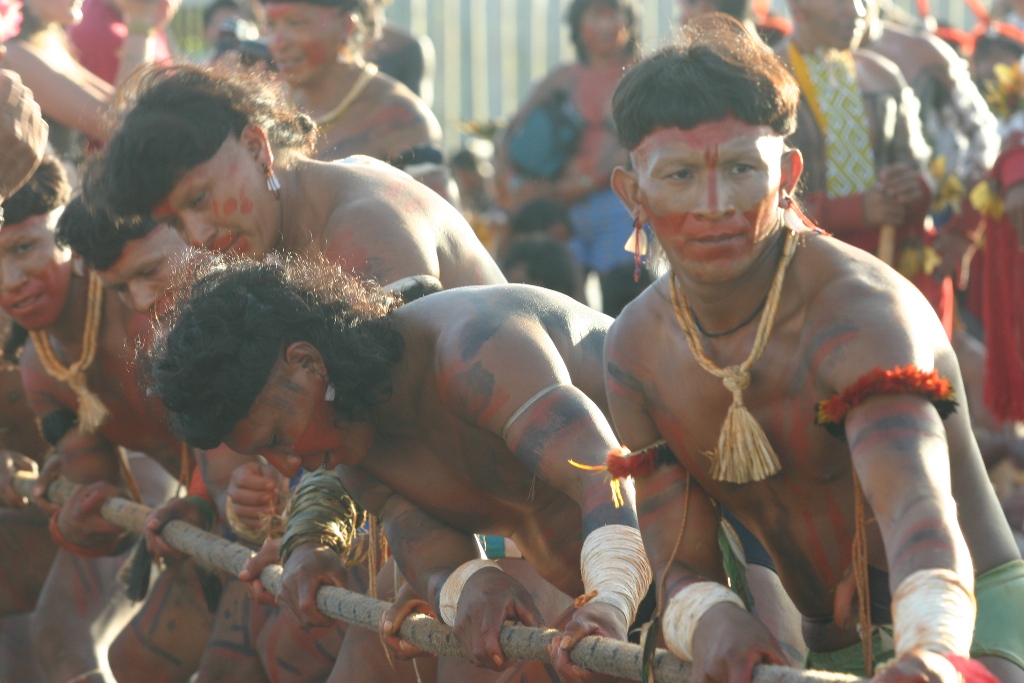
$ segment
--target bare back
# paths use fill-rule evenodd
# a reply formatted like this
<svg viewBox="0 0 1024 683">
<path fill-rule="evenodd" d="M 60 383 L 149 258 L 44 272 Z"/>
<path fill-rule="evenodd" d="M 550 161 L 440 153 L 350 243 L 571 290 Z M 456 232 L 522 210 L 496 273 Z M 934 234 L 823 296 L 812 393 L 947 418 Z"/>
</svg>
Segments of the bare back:
<svg viewBox="0 0 1024 683">
<path fill-rule="evenodd" d="M 304 208 L 301 215 L 286 219 L 283 248 L 313 258 L 322 256 L 385 284 L 414 275 L 430 275 L 438 278 L 447 289 L 471 285 L 505 283 L 505 277 L 460 213 L 434 192 L 414 180 L 407 174 L 369 157 L 356 156 L 337 163 L 303 162 L 300 168 Z M 318 230 L 299 226 L 324 226 Z"/>
</svg>

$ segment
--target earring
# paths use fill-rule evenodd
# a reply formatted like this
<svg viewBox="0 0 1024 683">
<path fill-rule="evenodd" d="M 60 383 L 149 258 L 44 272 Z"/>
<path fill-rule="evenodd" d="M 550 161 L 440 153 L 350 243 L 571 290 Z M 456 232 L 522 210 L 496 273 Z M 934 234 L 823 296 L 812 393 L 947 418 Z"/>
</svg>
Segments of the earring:
<svg viewBox="0 0 1024 683">
<path fill-rule="evenodd" d="M 328 452 L 325 452 L 323 461 L 321 467 L 324 471 L 328 469 L 328 460 L 329 456 Z"/>
<path fill-rule="evenodd" d="M 633 224 L 634 230 L 631 240 L 631 245 L 634 256 L 635 267 L 634 272 L 634 281 L 639 283 L 641 276 L 641 268 L 642 256 L 646 251 L 647 243 L 646 236 L 642 230 L 642 224 L 638 216 L 636 217 Z"/>
<path fill-rule="evenodd" d="M 328 383 L 328 385 L 324 397 L 325 401 L 330 402 L 334 401 L 336 397 L 336 391 L 333 383 Z"/>
<path fill-rule="evenodd" d="M 779 204 L 780 208 L 785 209 L 789 209 L 792 204 L 792 197 L 788 191 L 783 190 L 780 197 Z"/>
<path fill-rule="evenodd" d="M 280 182 L 271 168 L 264 163 L 263 168 L 266 178 L 267 189 L 273 193 L 278 200 L 280 200 L 280 192 L 281 186 Z"/>
</svg>

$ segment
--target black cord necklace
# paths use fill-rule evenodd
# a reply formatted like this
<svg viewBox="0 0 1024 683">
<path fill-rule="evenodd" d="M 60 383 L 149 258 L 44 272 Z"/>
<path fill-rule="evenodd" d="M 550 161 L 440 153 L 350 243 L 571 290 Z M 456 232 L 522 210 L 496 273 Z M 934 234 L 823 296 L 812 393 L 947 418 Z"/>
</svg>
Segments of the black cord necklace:
<svg viewBox="0 0 1024 683">
<path fill-rule="evenodd" d="M 698 318 L 692 307 L 687 304 L 691 315 L 699 332 L 708 338 L 717 338 L 726 336 L 736 332 L 752 322 L 761 312 L 766 304 L 768 296 L 767 293 L 752 314 L 738 324 L 733 327 L 721 332 L 712 333 L 705 330 Z"/>
</svg>

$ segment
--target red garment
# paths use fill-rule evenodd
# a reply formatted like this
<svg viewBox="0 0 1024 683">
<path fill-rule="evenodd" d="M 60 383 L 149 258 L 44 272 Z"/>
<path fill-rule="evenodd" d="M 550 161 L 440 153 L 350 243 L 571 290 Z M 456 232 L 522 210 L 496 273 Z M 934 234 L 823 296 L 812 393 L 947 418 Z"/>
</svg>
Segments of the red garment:
<svg viewBox="0 0 1024 683">
<path fill-rule="evenodd" d="M 983 318 L 986 344 L 985 403 L 999 420 L 1024 420 L 1024 310 L 1021 305 L 1024 300 L 1024 252 L 1020 248 L 1016 233 L 1007 219 L 990 221 L 986 233 Z M 1005 149 L 993 171 L 993 177 L 998 181 L 1004 195 L 1009 187 L 1024 180 L 1024 145 L 1019 139 Z"/>
<path fill-rule="evenodd" d="M 117 8 L 109 4 L 108 0 L 85 0 L 83 6 L 83 20 L 78 24 L 67 29 L 68 36 L 77 49 L 80 63 L 96 75 L 112 84 L 115 82 L 120 62 L 119 55 L 128 30 Z M 165 34 L 159 30 L 154 36 L 155 42 L 154 56 L 156 63 L 170 61 L 171 55 Z"/>
</svg>

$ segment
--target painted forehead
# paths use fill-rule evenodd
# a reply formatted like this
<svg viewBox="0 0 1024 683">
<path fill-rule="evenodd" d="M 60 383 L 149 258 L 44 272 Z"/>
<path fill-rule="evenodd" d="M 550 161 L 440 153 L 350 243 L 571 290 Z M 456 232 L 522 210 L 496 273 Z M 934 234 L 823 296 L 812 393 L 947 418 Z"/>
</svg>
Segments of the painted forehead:
<svg viewBox="0 0 1024 683">
<path fill-rule="evenodd" d="M 684 152 L 690 151 L 702 155 L 711 150 L 723 150 L 756 147 L 760 148 L 764 144 L 781 147 L 783 140 L 769 125 L 754 125 L 731 118 L 704 123 L 693 128 L 686 129 L 674 128 L 659 128 L 648 134 L 632 152 L 633 159 L 638 168 L 648 165 L 658 156 L 658 152 L 668 149 Z"/>
</svg>

